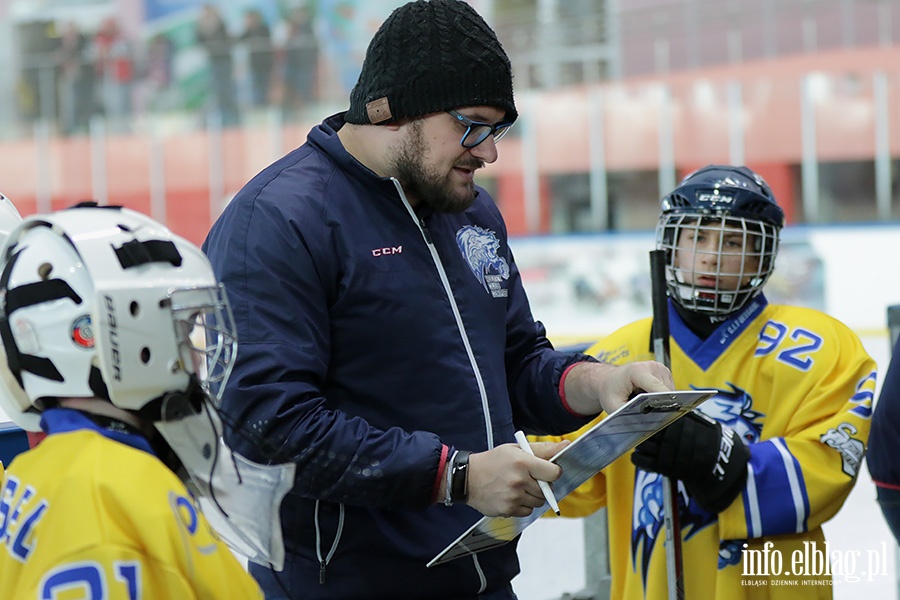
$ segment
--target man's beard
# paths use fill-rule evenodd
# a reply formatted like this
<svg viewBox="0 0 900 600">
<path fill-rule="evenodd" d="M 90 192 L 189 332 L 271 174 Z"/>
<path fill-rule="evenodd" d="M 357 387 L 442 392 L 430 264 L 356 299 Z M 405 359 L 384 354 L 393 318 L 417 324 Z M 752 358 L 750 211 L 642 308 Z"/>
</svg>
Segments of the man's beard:
<svg viewBox="0 0 900 600">
<path fill-rule="evenodd" d="M 424 162 L 428 148 L 423 137 L 421 121 L 415 120 L 410 123 L 410 137 L 402 144 L 391 162 L 391 172 L 399 181 L 408 195 L 418 200 L 421 204 L 430 208 L 436 212 L 451 213 L 461 213 L 471 206 L 474 201 L 476 193 L 474 183 L 468 182 L 463 190 L 457 190 L 452 182 L 452 171 L 442 175 L 426 167 Z M 453 166 L 475 170 L 484 166 L 483 161 L 470 157 L 464 157 Z"/>
</svg>

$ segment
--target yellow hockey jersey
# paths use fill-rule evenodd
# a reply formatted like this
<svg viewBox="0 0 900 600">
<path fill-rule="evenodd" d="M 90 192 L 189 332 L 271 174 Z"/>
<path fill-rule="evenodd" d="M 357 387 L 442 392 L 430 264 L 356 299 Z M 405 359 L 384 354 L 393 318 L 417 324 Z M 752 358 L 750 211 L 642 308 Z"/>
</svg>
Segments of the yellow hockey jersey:
<svg viewBox="0 0 900 600">
<path fill-rule="evenodd" d="M 78 598 L 82 600 L 193 599 L 259 599 L 263 596 L 256 583 L 212 529 L 179 478 L 149 451 L 110 438 L 95 428 L 71 426 L 64 432 L 51 434 L 35 448 L 14 458 L 0 483 L 0 599 Z M 68 425 L 80 425 L 84 415 L 58 408 L 54 412 L 63 412 Z"/>
<path fill-rule="evenodd" d="M 682 484 L 679 493 L 685 592 L 687 597 L 785 600 L 832 597 L 831 567 L 825 567 L 827 551 L 821 525 L 836 514 L 854 485 L 866 449 L 877 369 L 856 335 L 837 320 L 812 309 L 769 304 L 760 295 L 738 314 L 725 322 L 706 340 L 696 337 L 669 304 L 671 367 L 677 389 L 714 389 L 719 392 L 698 409 L 733 429 L 752 449 L 746 486 L 738 498 L 719 515 L 707 513 L 689 498 Z M 635 468 L 626 454 L 559 502 L 563 516 L 585 516 L 606 505 L 608 509 L 612 599 L 667 599 L 667 581 L 661 476 Z M 593 346 L 587 353 L 614 364 L 653 359 L 650 340 L 651 318 L 629 324 Z"/>
</svg>

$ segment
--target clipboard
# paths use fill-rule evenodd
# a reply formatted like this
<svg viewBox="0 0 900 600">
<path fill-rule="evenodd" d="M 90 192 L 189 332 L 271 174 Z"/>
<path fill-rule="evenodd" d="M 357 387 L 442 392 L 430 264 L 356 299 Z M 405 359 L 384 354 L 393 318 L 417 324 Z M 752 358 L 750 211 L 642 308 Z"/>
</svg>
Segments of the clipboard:
<svg viewBox="0 0 900 600">
<path fill-rule="evenodd" d="M 619 457 L 655 433 L 695 408 L 716 394 L 714 389 L 639 394 L 603 419 L 549 460 L 562 468 L 561 478 L 550 484 L 556 499 L 560 500 Z M 550 508 L 546 502 L 526 517 L 483 517 L 426 564 L 430 567 L 503 545 L 513 540 Z"/>
</svg>

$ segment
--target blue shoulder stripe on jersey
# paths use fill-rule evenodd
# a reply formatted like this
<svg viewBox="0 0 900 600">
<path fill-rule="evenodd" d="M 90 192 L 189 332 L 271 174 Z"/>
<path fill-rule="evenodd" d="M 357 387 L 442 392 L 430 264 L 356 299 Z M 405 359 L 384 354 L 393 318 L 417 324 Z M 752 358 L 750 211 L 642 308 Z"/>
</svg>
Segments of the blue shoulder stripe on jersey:
<svg viewBox="0 0 900 600">
<path fill-rule="evenodd" d="M 678 314 L 670 299 L 669 308 L 670 334 L 689 358 L 705 371 L 716 361 L 762 311 L 768 305 L 764 295 L 760 294 L 755 298 L 742 310 L 725 321 L 705 340 L 697 336 L 684 322 Z"/>
<path fill-rule="evenodd" d="M 807 531 L 810 506 L 805 483 L 799 463 L 790 452 L 782 438 L 776 438 L 762 442 L 758 442 L 752 445 L 747 484 L 744 500 L 745 513 L 747 517 L 748 534 L 752 537 L 798 533 Z M 760 502 L 760 497 L 765 497 L 765 502 Z"/>
</svg>

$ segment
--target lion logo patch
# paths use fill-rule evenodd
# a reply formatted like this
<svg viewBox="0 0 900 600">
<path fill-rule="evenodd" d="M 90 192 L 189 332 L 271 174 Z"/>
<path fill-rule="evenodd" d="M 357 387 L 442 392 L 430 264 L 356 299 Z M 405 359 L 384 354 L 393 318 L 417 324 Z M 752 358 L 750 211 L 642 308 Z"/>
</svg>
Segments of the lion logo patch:
<svg viewBox="0 0 900 600">
<path fill-rule="evenodd" d="M 495 298 L 499 298 L 508 296 L 508 290 L 504 287 L 503 282 L 509 279 L 510 271 L 509 265 L 505 258 L 498 255 L 500 243 L 493 231 L 487 230 L 477 226 L 467 225 L 459 230 L 456 235 L 457 244 L 475 277 L 488 292 Z"/>
</svg>

